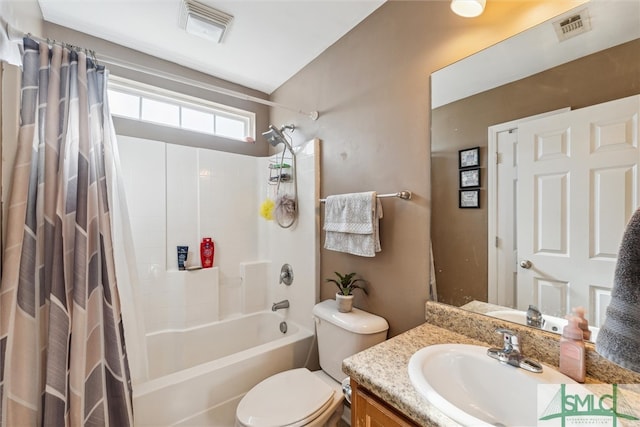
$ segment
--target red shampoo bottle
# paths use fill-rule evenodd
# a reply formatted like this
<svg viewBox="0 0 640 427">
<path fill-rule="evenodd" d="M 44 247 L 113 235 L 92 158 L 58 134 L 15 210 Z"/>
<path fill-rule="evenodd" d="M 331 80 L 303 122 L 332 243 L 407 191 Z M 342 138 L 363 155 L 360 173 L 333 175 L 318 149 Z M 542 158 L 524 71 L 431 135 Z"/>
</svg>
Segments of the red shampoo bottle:
<svg viewBox="0 0 640 427">
<path fill-rule="evenodd" d="M 214 243 L 211 238 L 207 237 L 202 239 L 200 246 L 200 250 L 201 262 L 203 268 L 210 268 L 213 266 L 214 258 Z"/>
</svg>

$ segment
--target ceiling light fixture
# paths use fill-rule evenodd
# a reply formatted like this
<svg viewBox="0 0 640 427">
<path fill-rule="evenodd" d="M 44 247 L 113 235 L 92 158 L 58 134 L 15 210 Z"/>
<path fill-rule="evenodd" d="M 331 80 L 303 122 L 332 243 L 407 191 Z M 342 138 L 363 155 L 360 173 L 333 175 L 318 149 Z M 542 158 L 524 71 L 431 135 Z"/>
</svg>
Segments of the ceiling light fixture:
<svg viewBox="0 0 640 427">
<path fill-rule="evenodd" d="M 458 15 L 463 17 L 470 18 L 480 16 L 483 12 L 486 4 L 486 0 L 451 0 L 451 10 Z"/>
<path fill-rule="evenodd" d="M 182 3 L 179 21 L 180 26 L 190 34 L 195 35 L 213 41 L 217 43 L 221 43 L 228 27 L 233 19 L 233 16 L 213 8 L 205 4 L 192 0 L 183 0 Z"/>
</svg>

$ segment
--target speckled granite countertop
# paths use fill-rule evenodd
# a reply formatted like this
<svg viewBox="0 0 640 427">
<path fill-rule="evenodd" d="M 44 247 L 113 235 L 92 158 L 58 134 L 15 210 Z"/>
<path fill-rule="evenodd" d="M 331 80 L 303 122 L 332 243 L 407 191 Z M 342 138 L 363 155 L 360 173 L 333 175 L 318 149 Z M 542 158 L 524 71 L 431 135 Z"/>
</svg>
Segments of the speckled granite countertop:
<svg viewBox="0 0 640 427">
<path fill-rule="evenodd" d="M 471 344 L 493 347 L 501 345 L 501 338 L 494 332 L 498 328 L 509 328 L 517 333 L 524 345 L 526 355 L 554 367 L 558 366 L 559 350 L 558 335 L 442 304 L 426 302 L 426 323 L 348 358 L 343 361 L 343 371 L 364 387 L 401 412 L 421 426 L 439 426 L 446 427 L 459 425 L 418 394 L 413 387 L 408 376 L 408 365 L 410 357 L 417 351 L 426 346 L 444 343 L 456 343 Z M 622 368 L 606 360 L 595 352 L 594 344 L 588 343 L 586 360 L 587 366 L 587 383 L 626 384 L 640 384 L 640 374 Z"/>
<path fill-rule="evenodd" d="M 474 300 L 460 307 L 462 309 L 474 312 L 476 313 L 485 314 L 492 311 L 503 311 L 505 310 L 518 311 L 518 310 L 511 308 L 493 304 L 488 303 L 480 301 Z"/>
<path fill-rule="evenodd" d="M 481 342 L 436 326 L 426 323 L 344 360 L 343 365 L 343 371 L 360 384 L 381 398 L 420 425 L 429 426 L 458 426 L 459 424 L 452 420 L 416 392 L 410 381 L 407 369 L 410 357 L 417 351 L 425 346 L 442 343 L 464 343 L 482 345 L 487 345 Z"/>
</svg>

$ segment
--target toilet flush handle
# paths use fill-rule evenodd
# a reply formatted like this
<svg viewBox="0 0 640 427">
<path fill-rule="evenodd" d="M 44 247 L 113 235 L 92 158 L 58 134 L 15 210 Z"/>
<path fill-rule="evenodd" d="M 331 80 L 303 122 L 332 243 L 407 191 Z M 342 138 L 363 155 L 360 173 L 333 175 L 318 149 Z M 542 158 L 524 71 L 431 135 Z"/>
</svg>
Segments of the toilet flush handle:
<svg viewBox="0 0 640 427">
<path fill-rule="evenodd" d="M 345 399 L 347 403 L 351 404 L 352 391 L 350 383 L 350 378 L 348 377 L 342 381 L 342 388 Z"/>
</svg>

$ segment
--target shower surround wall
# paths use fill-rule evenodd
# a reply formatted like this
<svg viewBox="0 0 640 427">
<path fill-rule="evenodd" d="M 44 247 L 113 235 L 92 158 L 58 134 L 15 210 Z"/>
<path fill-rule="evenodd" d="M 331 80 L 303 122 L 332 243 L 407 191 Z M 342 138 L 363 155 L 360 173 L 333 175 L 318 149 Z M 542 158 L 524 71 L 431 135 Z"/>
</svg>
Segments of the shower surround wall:
<svg viewBox="0 0 640 427">
<path fill-rule="evenodd" d="M 284 315 L 310 330 L 314 328 L 310 314 L 317 295 L 318 235 L 318 140 L 296 146 L 298 171 L 299 219 L 291 229 L 281 229 L 275 222 L 263 220 L 258 214 L 260 204 L 274 187 L 268 185 L 269 171 L 269 158 L 260 158 L 183 146 L 119 135 L 118 140 L 139 278 L 138 289 L 141 307 L 135 308 L 147 334 L 163 330 L 187 328 L 270 308 L 273 301 L 289 299 L 291 306 Z M 212 237 L 215 243 L 214 268 L 181 272 L 177 268 L 176 245 L 189 245 L 190 259 L 199 265 L 199 243 L 203 237 Z M 279 283 L 280 265 L 290 263 L 294 270 L 294 284 L 288 287 Z"/>
</svg>

